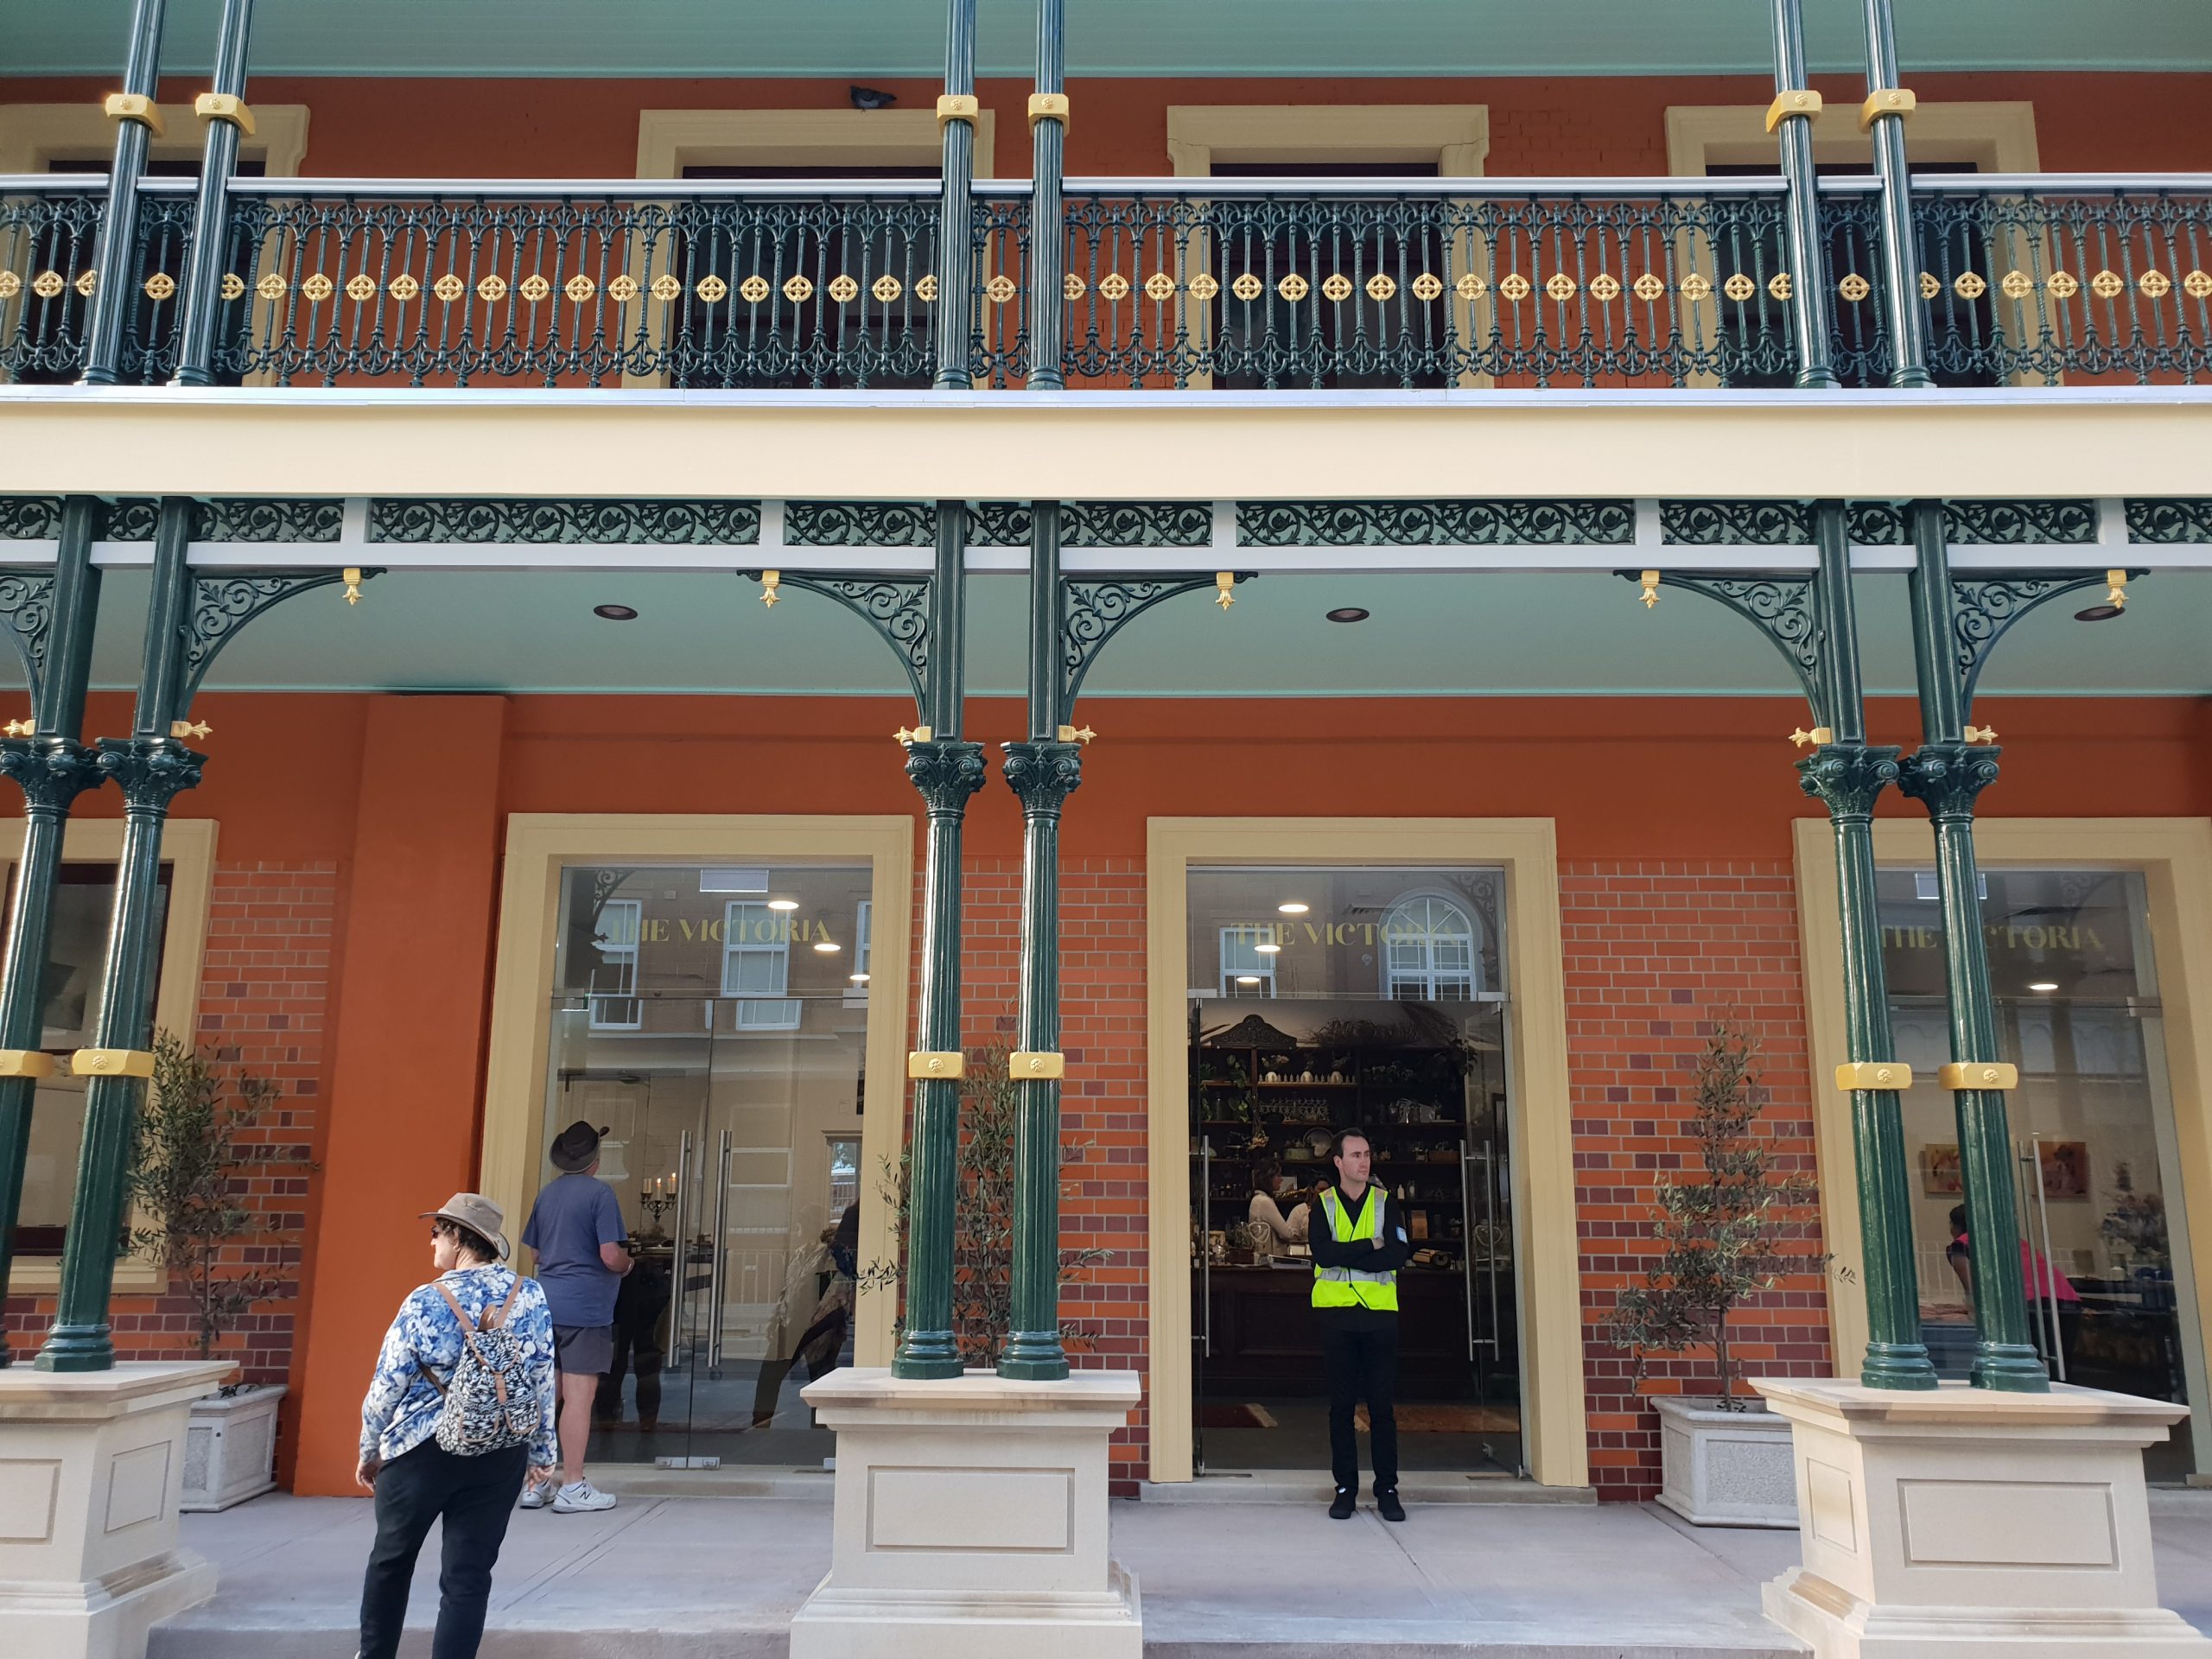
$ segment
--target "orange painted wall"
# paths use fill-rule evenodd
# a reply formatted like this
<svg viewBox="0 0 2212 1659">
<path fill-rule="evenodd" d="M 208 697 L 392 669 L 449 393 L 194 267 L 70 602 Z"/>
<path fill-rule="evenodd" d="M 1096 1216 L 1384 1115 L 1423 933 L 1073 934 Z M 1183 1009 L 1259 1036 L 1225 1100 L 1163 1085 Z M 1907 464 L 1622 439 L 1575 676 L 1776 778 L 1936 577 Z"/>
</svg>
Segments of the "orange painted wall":
<svg viewBox="0 0 2212 1659">
<path fill-rule="evenodd" d="M 418 1211 L 476 1179 L 480 1074 L 504 816 L 515 811 L 916 813 L 890 733 L 912 710 L 893 699 L 306 696 L 217 694 L 204 700 L 213 763 L 180 813 L 221 820 L 221 862 L 326 863 L 337 872 L 333 1035 L 321 1067 L 305 1263 L 287 1434 L 302 1491 L 346 1491 L 359 1399 L 375 1343 L 400 1294 L 423 1276 Z M 1741 867 L 1768 883 L 1787 877 L 1792 818 L 1819 810 L 1797 791 L 1785 734 L 1802 715 L 1788 699 L 1472 698 L 1306 700 L 1092 700 L 1085 716 L 1103 731 L 1065 821 L 1065 854 L 1100 923 L 1128 943 L 1070 971 L 1069 991 L 1097 1005 L 1071 1021 L 1094 1064 L 1116 1070 L 1110 1096 L 1084 1103 L 1118 1161 L 1141 1158 L 1141 1023 L 1139 910 L 1146 820 L 1159 814 L 1541 816 L 1556 819 L 1562 867 L 1595 880 L 1621 866 Z M 1982 803 L 1988 814 L 2212 816 L 2212 703 L 2184 699 L 1991 698 L 1976 711 L 2003 734 L 2005 775 Z M 1019 861 L 1019 808 L 995 779 L 970 808 L 969 868 L 999 907 L 978 916 L 1007 934 L 1003 887 Z M 1135 1363 L 1146 1348 L 1140 1285 L 1116 1277 L 1092 1300 L 1116 1357 Z M 970 705 L 968 734 L 993 744 L 1020 734 L 1019 704 L 996 699 Z M 1872 709 L 1875 740 L 1910 742 L 1916 721 L 1909 702 L 1885 699 Z M 1133 1195 L 1113 1187 L 1093 1194 L 1102 1236 Z M 128 700 L 96 698 L 92 728 L 121 729 Z M 112 813 L 111 795 L 87 798 L 88 812 Z M 1919 809 L 1893 799 L 1884 810 L 1912 818 Z"/>
<path fill-rule="evenodd" d="M 639 110 L 682 108 L 849 109 L 845 82 L 793 79 L 365 79 L 267 76 L 251 84 L 254 102 L 308 104 L 312 113 L 306 173 L 325 176 L 634 177 Z M 1166 107 L 1193 104 L 1484 103 L 1490 109 L 1491 175 L 1666 174 L 1664 111 L 1669 105 L 1767 104 L 1772 83 L 1762 76 L 1353 79 L 1093 79 L 1070 83 L 1075 118 L 1066 161 L 1071 175 L 1166 175 Z M 2212 74 L 1993 73 L 1908 75 L 1923 100 L 2032 100 L 2043 165 L 2047 170 L 2212 170 Z M 995 175 L 1026 177 L 1029 170 L 1026 80 L 993 78 L 979 84 L 982 104 L 996 112 Z M 0 79 L 0 102 L 91 101 L 113 86 L 88 78 Z M 1859 77 L 1815 78 L 1841 122 L 1864 93 Z M 930 109 L 938 89 L 934 81 L 884 79 L 902 109 Z M 177 76 L 164 82 L 163 101 L 188 102 L 202 84 Z"/>
</svg>

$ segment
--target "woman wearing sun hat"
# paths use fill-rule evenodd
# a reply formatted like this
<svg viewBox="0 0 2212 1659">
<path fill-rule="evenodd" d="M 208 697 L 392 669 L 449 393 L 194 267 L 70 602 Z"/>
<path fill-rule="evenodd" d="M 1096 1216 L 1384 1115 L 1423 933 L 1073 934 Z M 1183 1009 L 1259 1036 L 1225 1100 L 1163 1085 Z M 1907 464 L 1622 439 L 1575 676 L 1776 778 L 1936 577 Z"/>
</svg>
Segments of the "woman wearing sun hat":
<svg viewBox="0 0 2212 1659">
<path fill-rule="evenodd" d="M 378 1531 L 364 1580 L 359 1659 L 392 1659 L 399 1645 L 416 1556 L 433 1522 L 443 1521 L 439 1611 L 432 1659 L 473 1659 L 480 1642 L 494 1566 L 526 1474 L 548 1477 L 556 1460 L 554 1339 L 541 1287 L 503 1265 L 510 1252 L 500 1206 L 481 1195 L 463 1192 L 421 1218 L 432 1220 L 432 1257 L 438 1278 L 408 1294 L 386 1334 L 364 1407 L 357 1484 L 374 1495 Z M 468 1456 L 446 1451 L 436 1437 L 447 1394 L 470 1338 L 461 1318 L 475 1330 L 502 1329 L 519 1351 L 521 1381 L 537 1405 L 531 1440 Z"/>
</svg>

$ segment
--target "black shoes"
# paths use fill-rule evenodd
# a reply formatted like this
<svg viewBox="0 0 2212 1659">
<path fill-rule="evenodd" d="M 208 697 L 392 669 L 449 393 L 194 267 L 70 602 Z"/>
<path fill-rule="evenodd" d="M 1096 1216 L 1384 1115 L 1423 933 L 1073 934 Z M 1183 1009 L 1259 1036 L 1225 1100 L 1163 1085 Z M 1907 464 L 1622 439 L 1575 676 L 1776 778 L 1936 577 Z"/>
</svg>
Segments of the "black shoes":
<svg viewBox="0 0 2212 1659">
<path fill-rule="evenodd" d="M 1378 1512 L 1386 1522 L 1402 1522 L 1407 1519 L 1406 1511 L 1395 1489 L 1378 1491 L 1376 1495 Z"/>
<path fill-rule="evenodd" d="M 1352 1518 L 1356 1505 L 1356 1490 L 1338 1487 L 1328 1512 L 1332 1519 L 1344 1520 Z"/>
</svg>

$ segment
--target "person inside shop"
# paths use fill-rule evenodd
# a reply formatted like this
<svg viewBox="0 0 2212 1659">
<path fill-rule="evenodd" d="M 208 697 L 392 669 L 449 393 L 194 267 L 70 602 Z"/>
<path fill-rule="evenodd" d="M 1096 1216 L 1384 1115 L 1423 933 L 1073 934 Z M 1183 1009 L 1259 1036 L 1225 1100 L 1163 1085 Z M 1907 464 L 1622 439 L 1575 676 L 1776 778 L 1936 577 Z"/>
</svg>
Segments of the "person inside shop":
<svg viewBox="0 0 2212 1659">
<path fill-rule="evenodd" d="M 1319 1192 L 1317 1224 L 1308 1230 L 1315 1270 L 1312 1300 L 1329 1380 L 1329 1427 L 1335 1494 L 1329 1512 L 1332 1519 L 1350 1519 L 1354 1514 L 1359 1478 L 1354 1408 L 1363 1401 L 1369 1414 L 1376 1509 L 1386 1522 L 1407 1519 L 1397 1492 L 1397 1451 L 1394 1403 L 1398 1351 L 1397 1274 L 1411 1254 L 1408 1232 L 1382 1187 L 1370 1181 L 1372 1154 L 1368 1135 L 1357 1128 L 1337 1133 L 1330 1148 L 1336 1180 Z"/>
<path fill-rule="evenodd" d="M 2032 1339 L 2039 1350 L 2045 1345 L 2054 1323 L 2058 1333 L 2059 1354 L 2066 1369 L 2070 1370 L 2081 1314 L 2081 1297 L 2066 1275 L 2023 1238 L 2019 1244 L 2024 1285 Z M 1952 1241 L 1947 1250 L 1947 1256 L 1964 1290 L 1970 1310 L 1974 1303 L 1967 1209 L 1961 1205 L 1954 1206 L 1948 1215 Z"/>
<path fill-rule="evenodd" d="M 772 1425 L 777 1414 L 782 1386 L 792 1367 L 804 1360 L 810 1379 L 817 1380 L 837 1368 L 849 1325 L 858 1269 L 859 1206 L 849 1203 L 835 1226 L 823 1229 L 813 1248 L 792 1252 L 786 1280 L 768 1327 L 766 1353 L 757 1376 L 753 1424 L 756 1429 Z"/>
<path fill-rule="evenodd" d="M 1268 1156 L 1255 1161 L 1252 1170 L 1252 1191 L 1248 1209 L 1248 1221 L 1256 1243 L 1265 1235 L 1276 1248 L 1306 1241 L 1310 1222 L 1310 1206 L 1286 1191 L 1280 1160 Z M 1287 1200 L 1290 1206 L 1287 1216 L 1283 1207 Z"/>
<path fill-rule="evenodd" d="M 580 1120 L 562 1131 L 550 1151 L 550 1161 L 563 1173 L 540 1189 L 521 1239 L 536 1254 L 537 1275 L 550 1308 L 559 1374 L 561 1481 L 531 1481 L 522 1494 L 521 1507 L 569 1514 L 615 1508 L 616 1497 L 593 1487 L 584 1475 L 585 1455 L 601 1377 L 613 1369 L 617 1290 L 634 1263 L 626 1246 L 629 1235 L 613 1188 L 596 1178 L 601 1139 L 608 1130 Z"/>
</svg>

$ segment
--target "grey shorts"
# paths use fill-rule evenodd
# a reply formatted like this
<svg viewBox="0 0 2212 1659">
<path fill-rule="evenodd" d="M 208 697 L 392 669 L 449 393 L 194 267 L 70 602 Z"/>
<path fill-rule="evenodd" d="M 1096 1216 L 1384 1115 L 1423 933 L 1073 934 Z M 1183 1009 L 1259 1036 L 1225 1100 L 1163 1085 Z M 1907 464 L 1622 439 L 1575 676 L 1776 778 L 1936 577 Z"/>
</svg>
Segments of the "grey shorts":
<svg viewBox="0 0 2212 1659">
<path fill-rule="evenodd" d="M 557 1370 L 563 1375 L 600 1376 L 613 1370 L 613 1325 L 588 1326 L 554 1325 Z"/>
</svg>

